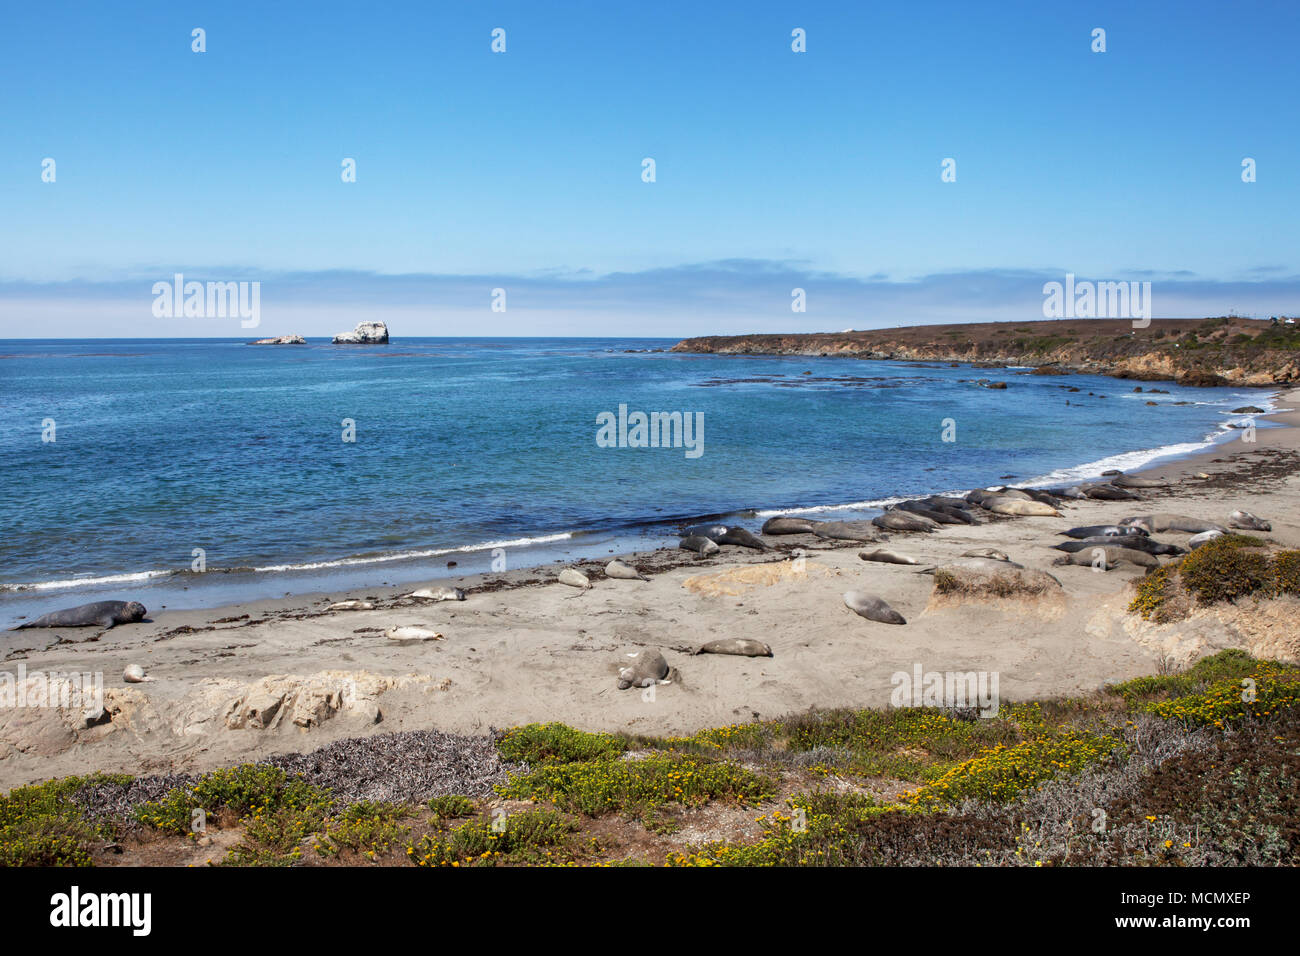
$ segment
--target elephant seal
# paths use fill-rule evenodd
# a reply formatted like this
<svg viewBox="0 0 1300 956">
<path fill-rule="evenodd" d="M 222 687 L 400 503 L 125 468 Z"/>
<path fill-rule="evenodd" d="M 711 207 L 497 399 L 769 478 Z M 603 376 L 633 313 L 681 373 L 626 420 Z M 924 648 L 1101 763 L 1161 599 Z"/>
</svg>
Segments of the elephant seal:
<svg viewBox="0 0 1300 956">
<path fill-rule="evenodd" d="M 683 533 L 683 537 L 693 537 L 697 536 L 707 538 L 716 542 L 729 531 L 728 525 L 718 524 L 701 524 L 688 527 Z"/>
<path fill-rule="evenodd" d="M 1099 567 L 1103 571 L 1122 563 L 1127 563 L 1146 568 L 1160 567 L 1157 557 L 1145 552 L 1127 548 L 1097 545 L 1090 548 L 1065 554 L 1053 561 L 1053 565 L 1070 565 Z"/>
<path fill-rule="evenodd" d="M 1030 499 L 1022 499 L 999 497 L 985 499 L 981 506 L 994 513 L 1013 516 L 1060 516 L 1060 512 L 1050 505 Z"/>
<path fill-rule="evenodd" d="M 1224 536 L 1225 532 L 1214 530 L 1197 534 L 1191 537 L 1188 542 L 1189 549 L 1194 549 L 1215 539 Z"/>
<path fill-rule="evenodd" d="M 864 618 L 882 623 L 899 625 L 906 624 L 906 620 L 883 600 L 875 596 L 862 591 L 853 590 L 844 593 L 843 598 L 845 606 Z"/>
<path fill-rule="evenodd" d="M 987 492 L 988 496 L 995 497 L 1002 497 L 1015 498 L 1028 501 L 1035 500 L 1031 494 L 1025 490 L 1002 486 L 996 490 Z"/>
<path fill-rule="evenodd" d="M 586 575 L 572 568 L 564 568 L 557 577 L 558 582 L 573 587 L 584 589 L 591 587 L 591 583 Z"/>
<path fill-rule="evenodd" d="M 1186 553 L 1186 550 L 1174 544 L 1159 542 L 1147 536 L 1138 535 L 1128 536 L 1098 536 L 1064 542 L 1051 546 L 1056 550 L 1070 553 L 1085 550 L 1092 547 L 1120 547 L 1143 552 L 1154 555 L 1180 555 Z"/>
<path fill-rule="evenodd" d="M 1141 500 L 1141 496 L 1134 492 L 1127 489 L 1118 487 L 1109 483 L 1099 483 L 1079 486 L 1087 498 L 1099 500 Z"/>
<path fill-rule="evenodd" d="M 888 511 L 900 511 L 910 514 L 920 515 L 938 524 L 953 524 L 962 523 L 961 519 L 953 517 L 945 513 L 925 506 L 913 501 L 905 501 L 889 506 Z"/>
<path fill-rule="evenodd" d="M 1024 489 L 1008 489 L 1019 491 L 1027 495 L 1033 500 L 1050 506 L 1054 508 L 1058 507 L 1061 503 L 1058 497 L 1047 491 L 1033 488 L 1028 488 Z"/>
<path fill-rule="evenodd" d="M 649 687 L 661 681 L 666 681 L 669 674 L 669 667 L 661 652 L 654 648 L 646 648 L 632 656 L 633 662 L 630 666 L 620 669 L 617 683 L 618 689 L 626 689 L 630 687 Z"/>
<path fill-rule="evenodd" d="M 858 553 L 859 558 L 865 561 L 869 561 L 905 565 L 914 565 L 918 562 L 912 557 L 884 549 L 878 549 L 870 552 L 864 551 Z"/>
<path fill-rule="evenodd" d="M 123 680 L 129 683 L 136 683 L 153 681 L 154 678 L 147 676 L 142 666 L 138 664 L 130 664 L 125 667 L 123 673 Z"/>
<path fill-rule="evenodd" d="M 950 521 L 947 523 L 964 523 L 972 525 L 976 525 L 981 523 L 967 508 L 940 504 L 936 504 L 931 507 L 933 511 L 947 516 L 955 521 Z"/>
<path fill-rule="evenodd" d="M 384 634 L 387 638 L 395 640 L 440 640 L 444 638 L 442 634 L 427 628 L 418 626 L 396 626 L 388 629 Z"/>
<path fill-rule="evenodd" d="M 878 535 L 873 526 L 873 522 L 854 521 L 854 522 L 819 522 L 813 532 L 817 537 L 830 540 L 873 541 L 877 540 Z"/>
<path fill-rule="evenodd" d="M 1238 510 L 1231 513 L 1228 517 L 1228 527 L 1234 529 L 1249 530 L 1271 532 L 1271 523 L 1263 520 L 1247 512 Z"/>
<path fill-rule="evenodd" d="M 761 534 L 768 535 L 783 535 L 813 533 L 820 522 L 813 521 L 808 519 L 784 516 L 776 516 L 768 519 L 761 528 Z"/>
<path fill-rule="evenodd" d="M 347 600 L 331 604 L 325 609 L 328 611 L 359 610 L 372 610 L 375 606 L 373 603 L 359 600 Z"/>
<path fill-rule="evenodd" d="M 963 569 L 986 573 L 996 573 L 1012 569 L 1024 570 L 1024 566 L 1013 561 L 994 558 L 977 556 L 958 559 L 942 566 L 948 569 Z M 919 573 L 933 573 L 937 568 L 932 566 L 923 570 Z"/>
<path fill-rule="evenodd" d="M 1194 534 L 1212 530 L 1227 531 L 1225 527 L 1214 522 L 1194 518 L 1189 516 L 1167 513 L 1158 513 L 1150 515 L 1123 518 L 1119 524 L 1144 528 L 1150 533 L 1165 531 L 1174 531 Z"/>
<path fill-rule="evenodd" d="M 692 535 L 683 538 L 679 543 L 680 548 L 696 552 L 702 556 L 708 556 L 716 553 L 721 550 L 718 544 L 709 538 L 701 535 Z"/>
<path fill-rule="evenodd" d="M 34 620 L 17 625 L 10 630 L 33 628 L 75 627 L 99 626 L 107 629 L 119 624 L 135 623 L 142 620 L 148 611 L 140 602 L 101 601 L 49 613 Z"/>
<path fill-rule="evenodd" d="M 692 655 L 707 654 L 720 654 L 753 657 L 772 657 L 773 653 L 769 645 L 759 641 L 745 638 L 731 638 L 717 640 L 703 644 L 693 651 Z"/>
<path fill-rule="evenodd" d="M 962 498 L 938 495 L 933 495 L 920 500 L 935 508 L 946 507 L 967 510 L 969 509 L 969 502 Z"/>
<path fill-rule="evenodd" d="M 890 510 L 872 519 L 871 524 L 883 529 L 897 531 L 930 532 L 938 528 L 938 523 L 925 516 L 911 513 Z"/>
<path fill-rule="evenodd" d="M 724 534 L 714 539 L 716 543 L 736 545 L 762 551 L 768 550 L 768 546 L 744 528 L 728 526 Z"/>
<path fill-rule="evenodd" d="M 1166 480 L 1142 478 L 1121 474 L 1110 480 L 1113 485 L 1126 488 L 1168 488 L 1170 483 Z"/>
<path fill-rule="evenodd" d="M 436 601 L 465 601 L 465 594 L 463 589 L 445 586 L 422 588 L 413 592 L 408 596 L 420 599 Z"/>
<path fill-rule="evenodd" d="M 1135 526 L 1115 525 L 1099 525 L 1095 526 L 1085 526 L 1072 528 L 1060 533 L 1076 539 L 1081 539 L 1100 536 L 1130 536 L 1134 534 L 1148 535 L 1149 533 L 1146 529 Z"/>
<path fill-rule="evenodd" d="M 992 548 L 981 548 L 967 551 L 963 553 L 962 557 L 969 558 L 985 558 L 1005 562 L 1010 562 L 1009 556 L 1004 552 L 1000 550 Z"/>
<path fill-rule="evenodd" d="M 605 567 L 605 573 L 607 577 L 618 579 L 635 579 L 649 582 L 649 578 L 642 574 L 635 568 L 617 559 L 612 559 Z"/>
</svg>

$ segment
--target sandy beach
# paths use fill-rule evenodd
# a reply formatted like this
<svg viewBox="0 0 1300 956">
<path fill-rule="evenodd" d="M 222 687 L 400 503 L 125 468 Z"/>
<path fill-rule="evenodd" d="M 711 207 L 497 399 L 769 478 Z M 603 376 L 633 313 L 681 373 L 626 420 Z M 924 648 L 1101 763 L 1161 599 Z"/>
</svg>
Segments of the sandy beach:
<svg viewBox="0 0 1300 956">
<path fill-rule="evenodd" d="M 917 567 L 859 560 L 863 544 L 802 536 L 768 537 L 767 553 L 729 547 L 708 559 L 672 549 L 624 556 L 651 580 L 608 580 L 599 561 L 578 564 L 594 584 L 585 592 L 555 581 L 563 564 L 439 582 L 464 588 L 466 601 L 426 602 L 403 596 L 410 586 L 295 596 L 215 609 L 152 612 L 146 622 L 109 629 L 25 630 L 8 635 L 5 671 L 103 673 L 106 714 L 86 727 L 56 708 L 16 708 L 0 712 L 0 788 L 91 770 L 139 773 L 202 770 L 372 733 L 422 729 L 474 733 L 531 722 L 560 721 L 586 729 L 664 735 L 818 708 L 886 706 L 895 671 L 997 671 L 1004 701 L 1074 693 L 1186 663 L 1229 646 L 1288 661 L 1300 657 L 1295 601 L 1262 618 L 1227 605 L 1169 625 L 1153 625 L 1125 612 L 1141 569 L 1126 564 L 1102 574 L 1087 567 L 1053 566 L 1062 529 L 1168 510 L 1222 523 L 1238 508 L 1272 521 L 1271 539 L 1288 548 L 1300 544 L 1300 390 L 1281 394 L 1274 427 L 1145 474 L 1169 478 L 1171 488 L 1145 491 L 1142 502 L 1067 501 L 1061 517 L 995 518 L 977 526 L 947 526 L 933 534 L 890 533 L 882 546 L 916 557 Z M 1028 568 L 1051 572 L 1063 585 L 1059 595 L 1040 601 L 959 602 L 933 596 L 932 568 L 977 548 L 997 548 Z M 616 688 L 616 674 L 634 652 L 658 647 L 679 674 L 651 695 Z M 876 593 L 906 617 L 904 627 L 868 622 L 845 607 L 841 595 L 852 588 Z M 773 647 L 772 658 L 690 654 L 700 643 L 727 637 L 757 638 Z M 394 627 L 423 627 L 441 637 L 394 639 L 384 633 Z M 128 664 L 141 665 L 152 680 L 128 685 L 121 676 Z M 352 600 L 374 605 L 370 610 L 326 610 L 331 604 Z M 1185 544 L 1187 534 L 1167 533 L 1160 539 Z"/>
</svg>

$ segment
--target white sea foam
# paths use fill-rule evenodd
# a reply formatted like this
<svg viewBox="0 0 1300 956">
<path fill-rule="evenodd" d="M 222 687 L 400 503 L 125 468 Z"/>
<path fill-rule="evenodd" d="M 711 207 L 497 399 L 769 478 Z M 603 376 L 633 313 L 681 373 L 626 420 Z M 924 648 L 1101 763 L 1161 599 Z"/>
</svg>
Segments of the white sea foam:
<svg viewBox="0 0 1300 956">
<path fill-rule="evenodd" d="M 399 561 L 492 550 L 499 548 L 520 548 L 566 540 L 573 537 L 572 531 L 542 536 L 490 541 L 461 547 L 400 552 L 389 554 L 296 564 L 284 564 L 249 568 L 253 572 L 270 573 L 308 571 L 343 567 L 373 565 Z M 107 576 L 64 579 L 26 584 L 0 585 L 0 592 L 40 591 L 134 583 L 181 573 L 174 570 L 152 570 Z M 218 573 L 230 569 L 210 568 L 208 573 Z"/>
</svg>

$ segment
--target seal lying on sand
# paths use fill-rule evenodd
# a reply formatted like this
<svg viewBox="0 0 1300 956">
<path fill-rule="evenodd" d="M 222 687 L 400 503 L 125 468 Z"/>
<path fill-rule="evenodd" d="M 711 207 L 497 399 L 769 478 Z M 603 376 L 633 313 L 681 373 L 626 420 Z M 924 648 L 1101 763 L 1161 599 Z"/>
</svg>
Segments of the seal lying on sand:
<svg viewBox="0 0 1300 956">
<path fill-rule="evenodd" d="M 418 589 L 411 593 L 411 597 L 425 600 L 442 601 L 465 601 L 465 593 L 461 588 L 443 586 Z"/>
<path fill-rule="evenodd" d="M 883 600 L 866 592 L 853 590 L 844 593 L 843 598 L 845 605 L 859 615 L 865 618 L 882 623 L 899 625 L 906 624 L 906 620 Z"/>
<path fill-rule="evenodd" d="M 1080 485 L 1080 489 L 1087 498 L 1102 500 L 1141 500 L 1141 496 L 1136 493 L 1125 488 L 1121 488 L 1109 483 Z"/>
<path fill-rule="evenodd" d="M 135 623 L 142 620 L 148 611 L 140 602 L 101 601 L 49 613 L 34 620 L 17 625 L 11 629 L 100 626 L 107 629 L 119 624 Z"/>
<path fill-rule="evenodd" d="M 1237 529 L 1271 532 L 1271 523 L 1258 518 L 1250 513 L 1238 510 L 1231 513 L 1228 518 L 1228 524 L 1230 528 Z"/>
<path fill-rule="evenodd" d="M 1186 549 L 1173 544 L 1159 542 L 1147 536 L 1141 535 L 1130 535 L 1128 536 L 1099 536 L 1064 542 L 1051 546 L 1056 550 L 1072 553 L 1094 547 L 1118 547 L 1141 551 L 1154 555 L 1180 555 L 1186 553 Z"/>
<path fill-rule="evenodd" d="M 995 573 L 1014 569 L 1023 570 L 1024 566 L 1011 560 L 986 557 L 966 557 L 948 563 L 940 567 L 962 569 L 986 573 Z M 933 573 L 938 567 L 924 568 L 920 573 Z"/>
<path fill-rule="evenodd" d="M 1169 481 L 1161 479 L 1152 479 L 1136 477 L 1120 474 L 1112 479 L 1111 483 L 1116 486 L 1127 488 L 1164 488 L 1169 487 Z"/>
<path fill-rule="evenodd" d="M 683 537 L 693 537 L 697 536 L 707 538 L 716 542 L 721 537 L 727 533 L 728 529 L 728 525 L 718 524 L 702 524 L 687 527 L 683 533 Z"/>
<path fill-rule="evenodd" d="M 636 579 L 649 582 L 649 578 L 642 574 L 635 568 L 617 559 L 609 561 L 605 568 L 606 577 L 620 579 Z"/>
<path fill-rule="evenodd" d="M 750 532 L 743 528 L 732 526 L 728 526 L 725 533 L 713 540 L 720 544 L 730 544 L 760 550 L 767 550 L 768 546 Z"/>
<path fill-rule="evenodd" d="M 865 561 L 899 564 L 904 565 L 914 565 L 918 562 L 912 557 L 884 549 L 878 549 L 870 552 L 864 551 L 859 553 L 859 558 Z"/>
<path fill-rule="evenodd" d="M 1023 499 L 1003 497 L 984 498 L 980 506 L 994 513 L 1015 516 L 1060 516 L 1060 512 L 1054 507 L 1048 504 L 1030 499 Z"/>
<path fill-rule="evenodd" d="M 1060 533 L 1076 539 L 1081 539 L 1100 536 L 1130 536 L 1134 534 L 1148 535 L 1147 529 L 1134 526 L 1110 525 L 1097 525 L 1072 528 Z"/>
<path fill-rule="evenodd" d="M 582 589 L 590 588 L 591 584 L 586 575 L 572 568 L 566 568 L 560 572 L 557 578 L 558 582 L 570 586 Z"/>
<path fill-rule="evenodd" d="M 1226 532 L 1215 530 L 1209 531 L 1197 534 L 1191 537 L 1188 542 L 1188 548 L 1194 549 L 1215 539 L 1223 536 Z"/>
<path fill-rule="evenodd" d="M 654 648 L 646 648 L 634 655 L 632 664 L 619 670 L 617 685 L 619 689 L 626 689 L 630 687 L 648 687 L 667 679 L 669 672 L 669 667 L 661 652 Z"/>
<path fill-rule="evenodd" d="M 900 531 L 931 532 L 939 526 L 937 522 L 925 516 L 904 511 L 891 510 L 872 519 L 870 523 L 885 530 Z"/>
<path fill-rule="evenodd" d="M 903 501 L 890 506 L 888 510 L 893 511 L 903 511 L 910 514 L 917 514 L 927 518 L 939 524 L 949 524 L 968 523 L 962 519 L 915 501 Z"/>
<path fill-rule="evenodd" d="M 851 522 L 821 522 L 816 525 L 813 532 L 817 537 L 830 540 L 875 541 L 879 537 L 873 526 L 874 522 L 855 521 Z"/>
<path fill-rule="evenodd" d="M 1063 555 L 1052 562 L 1056 565 L 1071 565 L 1100 567 L 1103 571 L 1122 563 L 1127 563 L 1146 568 L 1160 567 L 1158 558 L 1145 552 L 1128 548 L 1097 545 L 1086 549 Z"/>
<path fill-rule="evenodd" d="M 1227 531 L 1227 529 L 1217 523 L 1182 515 L 1167 513 L 1157 513 L 1152 515 L 1128 517 L 1121 520 L 1120 525 L 1143 528 L 1150 533 L 1166 531 L 1175 531 L 1193 534 L 1211 530 Z"/>
<path fill-rule="evenodd" d="M 962 557 L 969 558 L 985 558 L 1005 562 L 1010 562 L 1009 556 L 1004 552 L 1000 550 L 992 548 L 981 548 L 969 550 L 963 553 Z"/>
<path fill-rule="evenodd" d="M 797 517 L 779 516 L 768 519 L 762 526 L 761 533 L 765 535 L 783 535 L 813 533 L 819 522 Z"/>
<path fill-rule="evenodd" d="M 772 657 L 773 653 L 769 645 L 759 641 L 745 638 L 731 638 L 712 641 L 704 644 L 693 651 L 693 655 L 706 654 L 718 654 L 755 657 Z"/>
<path fill-rule="evenodd" d="M 696 552 L 702 556 L 712 555 L 720 551 L 719 545 L 709 538 L 701 535 L 691 535 L 680 540 L 679 548 Z"/>
</svg>

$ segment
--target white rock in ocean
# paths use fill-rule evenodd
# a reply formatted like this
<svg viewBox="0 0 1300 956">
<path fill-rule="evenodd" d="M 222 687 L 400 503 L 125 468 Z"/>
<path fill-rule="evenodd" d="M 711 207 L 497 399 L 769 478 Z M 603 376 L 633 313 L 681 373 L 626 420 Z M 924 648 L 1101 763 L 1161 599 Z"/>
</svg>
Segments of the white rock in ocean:
<svg viewBox="0 0 1300 956">
<path fill-rule="evenodd" d="M 261 339 L 248 343 L 254 345 L 289 345 L 306 344 L 305 340 L 301 335 L 293 334 L 289 334 L 276 337 Z"/>
<path fill-rule="evenodd" d="M 339 334 L 333 337 L 332 344 L 388 344 L 389 336 L 385 322 L 359 322 L 353 331 Z"/>
</svg>

